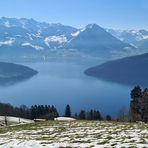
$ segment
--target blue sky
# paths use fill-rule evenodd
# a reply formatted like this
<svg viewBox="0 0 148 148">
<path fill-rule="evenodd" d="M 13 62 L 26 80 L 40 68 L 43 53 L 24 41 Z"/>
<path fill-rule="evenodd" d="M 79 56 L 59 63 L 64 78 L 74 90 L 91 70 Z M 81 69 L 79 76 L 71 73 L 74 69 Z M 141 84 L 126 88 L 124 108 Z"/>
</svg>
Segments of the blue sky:
<svg viewBox="0 0 148 148">
<path fill-rule="evenodd" d="M 0 3 L 0 16 L 22 18 L 22 17 L 35 19 L 39 21 L 45 21 L 51 23 L 60 23 L 77 27 L 82 27 L 90 23 L 96 23 L 101 26 L 103 27 L 120 29 L 131 29 L 129 28 L 138 29 L 148 29 L 148 0 L 1 0 Z"/>
</svg>

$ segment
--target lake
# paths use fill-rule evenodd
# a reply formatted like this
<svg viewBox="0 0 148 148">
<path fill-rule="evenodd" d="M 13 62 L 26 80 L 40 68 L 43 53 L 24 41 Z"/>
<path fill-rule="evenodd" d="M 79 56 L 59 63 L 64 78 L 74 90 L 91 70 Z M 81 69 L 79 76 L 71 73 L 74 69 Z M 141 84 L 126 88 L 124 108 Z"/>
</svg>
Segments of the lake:
<svg viewBox="0 0 148 148">
<path fill-rule="evenodd" d="M 0 86 L 0 101 L 3 102 L 12 104 L 18 106 L 22 104 L 29 106 L 33 104 L 45 104 L 54 105 L 58 110 L 61 115 L 63 115 L 66 104 L 70 104 L 73 113 L 78 112 L 82 109 L 88 110 L 89 109 L 96 109 L 100 111 L 103 115 L 110 114 L 114 116 L 118 113 L 121 108 L 129 106 L 130 98 L 130 90 L 133 88 L 130 86 L 126 86 L 114 83 L 108 82 L 91 77 L 88 76 L 83 73 L 85 69 L 89 68 L 90 66 L 89 64 L 69 62 L 42 62 L 38 63 L 23 63 L 23 65 L 27 65 L 39 71 L 39 73 L 32 78 L 25 81 L 8 86 Z"/>
</svg>

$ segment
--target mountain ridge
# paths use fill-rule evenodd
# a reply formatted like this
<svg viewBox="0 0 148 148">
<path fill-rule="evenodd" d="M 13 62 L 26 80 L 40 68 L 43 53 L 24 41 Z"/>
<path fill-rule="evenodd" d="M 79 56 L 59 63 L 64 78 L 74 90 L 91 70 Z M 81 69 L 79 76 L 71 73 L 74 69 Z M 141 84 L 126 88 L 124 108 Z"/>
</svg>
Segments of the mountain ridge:
<svg viewBox="0 0 148 148">
<path fill-rule="evenodd" d="M 123 59 L 109 61 L 103 64 L 93 67 L 87 69 L 84 73 L 87 75 L 99 78 L 105 80 L 122 84 L 131 85 L 144 85 L 146 86 L 148 82 L 147 80 L 148 71 L 146 68 L 148 64 L 148 53 L 145 53 L 145 54 L 133 56 L 122 58 Z"/>
<path fill-rule="evenodd" d="M 16 64 L 8 62 L 0 62 L 0 85 L 15 83 L 29 78 L 37 74 L 38 72 L 35 70 L 27 66 L 22 65 L 18 64 Z"/>
<path fill-rule="evenodd" d="M 64 56 L 77 55 L 95 56 L 98 57 L 111 57 L 117 54 L 129 54 L 134 53 L 136 47 L 127 43 L 122 41 L 117 37 L 113 35 L 107 31 L 103 28 L 96 24 L 89 24 L 83 28 L 79 29 L 70 26 L 66 26 L 59 23 L 53 23 L 39 22 L 33 19 L 19 18 L 21 19 L 1 17 L 0 20 L 0 53 L 1 57 L 9 56 L 13 57 L 20 56 L 22 57 L 31 55 L 32 57 L 37 54 L 40 56 L 50 56 L 56 54 Z"/>
</svg>

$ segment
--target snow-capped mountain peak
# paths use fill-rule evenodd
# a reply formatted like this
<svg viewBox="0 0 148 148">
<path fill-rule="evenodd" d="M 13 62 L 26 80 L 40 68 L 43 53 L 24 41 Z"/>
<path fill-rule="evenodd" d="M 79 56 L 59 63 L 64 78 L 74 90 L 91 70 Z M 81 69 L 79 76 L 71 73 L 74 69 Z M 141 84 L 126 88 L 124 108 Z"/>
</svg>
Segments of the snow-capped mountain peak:
<svg viewBox="0 0 148 148">
<path fill-rule="evenodd" d="M 107 55 L 111 55 L 112 53 L 116 53 L 120 51 L 129 51 L 134 50 L 138 47 L 137 42 L 148 39 L 148 31 L 144 30 L 121 30 L 105 29 L 96 24 L 89 24 L 83 28 L 79 29 L 70 26 L 66 26 L 59 23 L 53 24 L 54 23 L 39 22 L 33 19 L 19 18 L 21 19 L 1 17 L 0 20 L 0 53 L 8 55 L 8 50 L 12 54 L 15 50 L 14 55 L 18 53 L 21 54 L 27 53 L 38 52 L 42 51 L 48 53 L 53 50 L 61 53 L 62 50 L 65 55 L 65 51 L 74 53 L 82 52 L 85 54 L 91 55 L 92 54 L 96 56 L 101 54 L 105 56 Z M 144 47 L 145 47 L 146 42 L 145 40 Z"/>
<path fill-rule="evenodd" d="M 100 26 L 94 23 L 93 24 L 89 24 L 84 28 L 89 29 L 90 29 L 98 27 L 100 27 Z"/>
<path fill-rule="evenodd" d="M 134 44 L 134 45 L 139 41 L 144 40 L 142 39 L 147 39 L 148 37 L 148 31 L 144 30 L 118 30 L 110 29 L 106 29 L 106 31 L 110 33 L 114 36 L 121 40 L 122 41 L 132 44 Z"/>
</svg>

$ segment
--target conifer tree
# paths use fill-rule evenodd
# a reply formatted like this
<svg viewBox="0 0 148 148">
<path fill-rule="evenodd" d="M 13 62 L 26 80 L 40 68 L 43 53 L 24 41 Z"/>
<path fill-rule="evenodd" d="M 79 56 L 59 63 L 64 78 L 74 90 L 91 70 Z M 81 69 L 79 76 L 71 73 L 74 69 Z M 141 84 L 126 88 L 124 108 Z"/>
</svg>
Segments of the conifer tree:
<svg viewBox="0 0 148 148">
<path fill-rule="evenodd" d="M 65 117 L 71 117 L 71 109 L 69 104 L 68 103 L 65 109 Z"/>
</svg>

